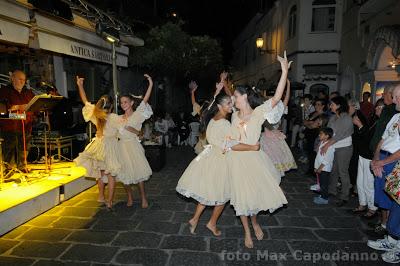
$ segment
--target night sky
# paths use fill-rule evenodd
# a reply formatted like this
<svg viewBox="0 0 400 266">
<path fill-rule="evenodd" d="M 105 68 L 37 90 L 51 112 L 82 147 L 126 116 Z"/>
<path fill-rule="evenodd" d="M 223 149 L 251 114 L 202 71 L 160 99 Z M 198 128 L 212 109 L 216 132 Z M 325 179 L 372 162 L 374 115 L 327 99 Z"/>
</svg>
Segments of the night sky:
<svg viewBox="0 0 400 266">
<path fill-rule="evenodd" d="M 193 35 L 208 35 L 219 40 L 224 51 L 224 55 L 225 63 L 229 64 L 231 58 L 232 48 L 232 42 L 250 20 L 258 11 L 264 10 L 273 4 L 274 0 L 200 0 L 196 1 L 182 0 L 111 0 L 106 1 L 102 0 L 88 0 L 92 3 L 102 9 L 110 11 L 120 16 L 128 16 L 140 22 L 135 24 L 134 30 L 137 32 L 149 30 L 149 27 L 162 24 L 168 21 L 180 19 L 184 21 L 184 30 Z M 175 13 L 176 17 L 171 16 Z"/>
</svg>

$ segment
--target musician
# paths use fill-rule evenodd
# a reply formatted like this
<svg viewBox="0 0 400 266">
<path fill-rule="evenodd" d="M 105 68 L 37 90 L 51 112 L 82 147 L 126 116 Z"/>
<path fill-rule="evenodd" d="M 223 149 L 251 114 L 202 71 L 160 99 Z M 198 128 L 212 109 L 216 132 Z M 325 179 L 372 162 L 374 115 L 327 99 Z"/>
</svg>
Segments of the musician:
<svg viewBox="0 0 400 266">
<path fill-rule="evenodd" d="M 11 164 L 15 163 L 19 170 L 25 171 L 24 158 L 23 122 L 24 123 L 26 142 L 26 151 L 28 152 L 31 138 L 32 126 L 32 114 L 26 113 L 26 121 L 18 120 L 0 120 L 0 135 L 4 139 L 3 146 L 3 160 Z M 15 70 L 11 76 L 11 85 L 0 88 L 0 99 L 5 100 L 8 108 L 11 112 L 23 113 L 27 104 L 35 96 L 32 90 L 25 88 L 26 78 L 26 74 L 20 70 Z"/>
</svg>

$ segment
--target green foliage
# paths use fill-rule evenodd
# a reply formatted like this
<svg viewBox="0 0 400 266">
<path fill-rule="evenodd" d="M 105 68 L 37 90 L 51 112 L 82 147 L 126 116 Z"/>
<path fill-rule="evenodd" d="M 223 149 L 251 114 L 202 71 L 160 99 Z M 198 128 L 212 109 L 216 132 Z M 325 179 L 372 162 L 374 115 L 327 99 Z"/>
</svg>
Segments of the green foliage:
<svg viewBox="0 0 400 266">
<path fill-rule="evenodd" d="M 145 43 L 144 47 L 131 48 L 130 59 L 130 65 L 150 69 L 155 73 L 159 75 L 169 77 L 173 82 L 179 80 L 185 81 L 189 78 L 201 79 L 209 77 L 215 78 L 221 70 L 223 65 L 222 50 L 218 42 L 208 36 L 191 36 L 182 30 L 181 25 L 169 22 L 162 26 L 151 29 L 147 37 L 144 37 Z"/>
</svg>

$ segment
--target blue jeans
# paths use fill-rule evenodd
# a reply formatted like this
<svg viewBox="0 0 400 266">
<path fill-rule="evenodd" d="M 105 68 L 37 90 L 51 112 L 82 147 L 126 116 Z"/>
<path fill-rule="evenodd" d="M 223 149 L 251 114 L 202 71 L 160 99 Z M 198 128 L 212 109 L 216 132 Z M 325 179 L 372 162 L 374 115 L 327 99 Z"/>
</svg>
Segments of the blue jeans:
<svg viewBox="0 0 400 266">
<path fill-rule="evenodd" d="M 394 202 L 386 193 L 384 190 L 384 188 L 386 181 L 386 176 L 391 173 L 396 163 L 397 162 L 393 162 L 384 166 L 383 169 L 384 171 L 382 177 L 375 177 L 374 182 L 374 187 L 375 191 L 374 198 L 376 206 L 383 209 L 389 210 L 391 209 Z M 382 160 L 389 156 L 390 156 L 390 154 L 386 152 L 381 151 L 380 156 L 380 160 Z"/>
</svg>

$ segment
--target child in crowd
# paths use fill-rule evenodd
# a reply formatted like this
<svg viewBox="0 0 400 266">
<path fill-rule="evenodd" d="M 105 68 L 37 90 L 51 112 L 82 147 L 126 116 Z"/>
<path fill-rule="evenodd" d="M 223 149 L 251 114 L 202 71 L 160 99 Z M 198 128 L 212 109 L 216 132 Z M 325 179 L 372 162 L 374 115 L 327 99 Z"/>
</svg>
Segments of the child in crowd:
<svg viewBox="0 0 400 266">
<path fill-rule="evenodd" d="M 310 187 L 311 190 L 318 190 L 318 186 L 320 191 L 320 196 L 315 196 L 313 202 L 316 204 L 328 204 L 328 198 L 329 176 L 332 168 L 334 156 L 334 149 L 331 145 L 323 156 L 321 153 L 321 149 L 327 141 L 332 138 L 333 134 L 333 130 L 330 128 L 321 128 L 319 134 L 319 138 L 320 142 L 319 147 L 315 161 L 314 166 L 317 177 L 317 184 Z"/>
</svg>

